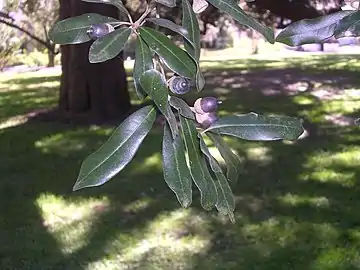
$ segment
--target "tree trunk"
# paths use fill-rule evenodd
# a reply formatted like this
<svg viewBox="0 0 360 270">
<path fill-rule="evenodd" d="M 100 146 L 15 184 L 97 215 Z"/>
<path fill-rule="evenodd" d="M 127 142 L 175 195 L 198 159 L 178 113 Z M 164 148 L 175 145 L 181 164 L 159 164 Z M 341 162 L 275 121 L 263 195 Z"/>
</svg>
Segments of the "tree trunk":
<svg viewBox="0 0 360 270">
<path fill-rule="evenodd" d="M 88 52 L 91 42 L 77 45 L 67 45 L 61 47 L 61 55 L 62 71 L 59 102 L 59 111 L 70 117 L 89 117 L 95 121 L 103 121 L 111 119 L 122 118 L 129 110 L 131 106 L 129 94 L 127 88 L 126 74 L 121 56 L 103 63 L 95 64 L 90 64 L 88 60 Z M 98 4 L 92 4 L 76 0 L 60 0 L 60 19 L 62 20 L 66 18 L 92 12 L 117 18 L 118 14 L 118 10 L 110 5 Z"/>
<path fill-rule="evenodd" d="M 56 54 L 54 53 L 55 52 L 49 49 L 47 49 L 48 58 L 48 62 L 47 67 L 54 67 L 55 65 L 55 58 Z"/>
</svg>

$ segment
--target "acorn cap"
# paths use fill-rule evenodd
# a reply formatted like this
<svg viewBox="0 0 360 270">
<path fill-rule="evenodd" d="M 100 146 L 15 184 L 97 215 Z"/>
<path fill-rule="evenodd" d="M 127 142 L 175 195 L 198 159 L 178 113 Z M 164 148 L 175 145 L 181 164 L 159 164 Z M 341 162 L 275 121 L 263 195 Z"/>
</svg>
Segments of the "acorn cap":
<svg viewBox="0 0 360 270">
<path fill-rule="evenodd" d="M 190 79 L 180 76 L 173 76 L 168 80 L 168 84 L 170 91 L 176 94 L 184 94 L 191 90 L 192 84 Z"/>
</svg>

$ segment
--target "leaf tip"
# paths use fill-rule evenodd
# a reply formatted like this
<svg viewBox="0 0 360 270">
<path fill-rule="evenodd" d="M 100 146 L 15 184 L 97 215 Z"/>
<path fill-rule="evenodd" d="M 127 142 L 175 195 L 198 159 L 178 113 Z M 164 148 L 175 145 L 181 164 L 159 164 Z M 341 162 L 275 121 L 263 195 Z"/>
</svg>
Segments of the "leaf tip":
<svg viewBox="0 0 360 270">
<path fill-rule="evenodd" d="M 73 187 L 72 190 L 74 192 L 79 190 L 83 188 L 85 187 L 82 187 L 81 184 L 80 186 L 78 182 L 76 182 Z"/>
<path fill-rule="evenodd" d="M 235 224 L 236 222 L 235 217 L 233 212 L 229 212 L 228 215 L 229 218 L 232 224 Z"/>
<path fill-rule="evenodd" d="M 191 205 L 192 201 L 191 198 L 188 198 L 184 200 L 181 202 L 181 204 L 183 208 L 187 208 Z"/>
</svg>

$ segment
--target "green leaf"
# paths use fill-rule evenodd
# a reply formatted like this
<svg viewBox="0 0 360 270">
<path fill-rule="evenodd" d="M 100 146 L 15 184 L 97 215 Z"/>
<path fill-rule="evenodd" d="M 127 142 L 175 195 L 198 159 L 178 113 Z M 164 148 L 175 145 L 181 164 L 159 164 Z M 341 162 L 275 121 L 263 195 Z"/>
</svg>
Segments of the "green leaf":
<svg viewBox="0 0 360 270">
<path fill-rule="evenodd" d="M 158 71 L 154 69 L 150 70 L 148 70 L 143 73 L 140 77 L 140 83 L 145 92 L 146 92 L 155 103 L 161 112 L 165 115 L 167 114 L 168 100 L 168 89 L 165 80 L 164 76 Z"/>
<path fill-rule="evenodd" d="M 54 43 L 59 44 L 78 44 L 90 41 L 91 40 L 87 32 L 91 26 L 95 24 L 108 23 L 118 23 L 119 21 L 113 18 L 104 16 L 94 13 L 87 13 L 82 15 L 74 17 L 69 18 L 58 22 L 50 29 L 49 33 L 49 37 Z"/>
<path fill-rule="evenodd" d="M 200 56 L 200 30 L 198 21 L 196 15 L 193 10 L 191 5 L 188 0 L 182 0 L 182 10 L 183 14 L 182 21 L 182 25 L 185 30 L 188 34 L 190 43 L 186 41 L 184 45 L 186 50 L 198 63 Z"/>
<path fill-rule="evenodd" d="M 200 91 L 202 90 L 205 84 L 205 80 L 201 72 L 199 64 L 200 54 L 201 49 L 200 42 L 200 30 L 198 21 L 196 15 L 193 10 L 192 6 L 188 0 L 182 0 L 182 9 L 183 13 L 182 22 L 183 26 L 188 33 L 191 43 L 184 39 L 184 45 L 185 49 L 194 60 L 196 64 L 196 76 L 195 81 L 197 90 Z"/>
<path fill-rule="evenodd" d="M 126 119 L 123 122 L 113 133 L 106 143 L 94 153 L 87 157 L 82 164 L 78 178 L 73 188 L 74 191 L 84 188 L 98 186 L 105 183 L 118 173 L 132 160 L 143 140 L 152 128 L 156 115 L 156 109 L 152 106 L 147 106 L 132 114 Z"/>
<path fill-rule="evenodd" d="M 185 38 L 186 40 L 190 42 L 192 46 L 194 46 L 192 41 L 189 36 L 189 32 L 183 27 L 180 25 L 176 24 L 173 22 L 167 19 L 159 18 L 150 18 L 145 21 L 147 21 L 151 22 L 159 26 L 164 27 L 171 30 L 172 31 L 179 34 Z"/>
<path fill-rule="evenodd" d="M 214 182 L 216 187 L 217 193 L 217 201 L 215 206 L 218 210 L 220 214 L 228 215 L 232 223 L 235 223 L 235 219 L 233 213 L 235 209 L 235 203 L 234 196 L 227 180 L 221 169 L 221 168 L 216 159 L 211 155 L 205 142 L 200 134 L 198 136 L 200 140 L 200 146 L 201 150 L 207 158 L 211 168 L 214 173 L 216 177 L 217 181 Z"/>
<path fill-rule="evenodd" d="M 118 9 L 124 13 L 129 16 L 129 12 L 124 5 L 122 1 L 123 0 L 81 0 L 85 2 L 96 3 L 109 4 L 114 6 L 118 8 Z"/>
<path fill-rule="evenodd" d="M 324 16 L 314 19 L 307 19 L 292 23 L 280 32 L 276 38 L 276 41 L 290 46 L 298 46 L 304 44 L 308 44 L 322 42 L 327 39 L 333 36 L 336 26 L 341 19 L 350 13 L 345 11 L 341 11 L 328 15 Z"/>
<path fill-rule="evenodd" d="M 182 130 L 186 148 L 188 155 L 190 172 L 193 180 L 200 192 L 201 196 L 201 203 L 202 207 L 206 210 L 211 210 L 214 205 L 216 204 L 217 198 L 216 188 L 207 166 L 205 158 L 200 149 L 199 139 L 197 135 L 198 133 L 195 126 L 193 121 L 186 118 L 180 115 L 181 130 Z"/>
<path fill-rule="evenodd" d="M 141 36 L 149 46 L 163 61 L 172 71 L 186 78 L 195 79 L 196 73 L 196 65 L 192 58 L 184 51 L 177 46 L 168 38 L 162 33 L 153 29 L 146 27 L 141 27 L 139 30 Z"/>
<path fill-rule="evenodd" d="M 170 107 L 168 103 L 168 90 L 166 82 L 164 77 L 158 70 L 153 69 L 145 72 L 140 76 L 140 83 L 145 92 L 146 92 L 155 103 L 161 112 L 165 117 L 169 124 L 174 138 L 178 131 L 177 122 L 175 116 Z"/>
<path fill-rule="evenodd" d="M 338 22 L 334 31 L 334 34 L 336 38 L 347 36 L 359 36 L 360 34 L 360 11 L 356 11 L 351 13 L 344 17 Z"/>
<path fill-rule="evenodd" d="M 194 114 L 189 106 L 185 101 L 180 98 L 174 96 L 170 96 L 169 102 L 171 106 L 178 110 L 181 115 L 185 117 L 190 119 L 195 120 L 195 118 Z"/>
<path fill-rule="evenodd" d="M 123 49 L 125 45 L 128 40 L 132 30 L 131 28 L 119 28 L 105 36 L 98 39 L 92 44 L 89 50 L 89 59 L 90 63 L 98 63 L 106 61 L 116 57 Z"/>
<path fill-rule="evenodd" d="M 265 26 L 258 22 L 243 11 L 238 4 L 238 2 L 234 0 L 208 0 L 209 3 L 226 13 L 230 15 L 237 21 L 241 24 L 249 27 L 257 31 L 264 36 L 267 40 L 269 42 L 273 44 L 274 42 L 274 34 L 271 28 Z"/>
<path fill-rule="evenodd" d="M 152 54 L 148 45 L 144 42 L 140 36 L 138 36 L 136 41 L 135 48 L 135 61 L 133 70 L 133 74 L 134 84 L 137 95 L 141 101 L 142 100 L 146 97 L 147 94 L 141 86 L 140 81 L 140 77 L 145 71 L 153 69 L 154 67 L 152 59 Z"/>
<path fill-rule="evenodd" d="M 214 143 L 216 147 L 219 151 L 225 162 L 227 170 L 226 174 L 228 180 L 235 183 L 238 179 L 240 174 L 240 170 L 242 169 L 243 165 L 240 160 L 238 156 L 234 154 L 230 147 L 228 145 L 224 140 L 219 134 L 209 132 L 207 135 Z"/>
<path fill-rule="evenodd" d="M 176 6 L 176 0 L 155 0 L 155 2 L 157 2 L 171 8 Z"/>
<path fill-rule="evenodd" d="M 207 129 L 203 131 L 203 133 L 211 131 L 212 132 L 238 137 L 246 140 L 263 141 L 282 140 L 280 139 L 291 140 L 295 140 L 304 132 L 301 119 L 284 116 L 263 116 L 252 112 L 247 114 L 221 117 Z"/>
<path fill-rule="evenodd" d="M 173 141 L 168 124 L 165 124 L 164 127 L 163 146 L 162 150 L 163 158 L 163 164 L 164 178 L 170 189 L 175 193 L 180 204 L 185 208 L 191 205 L 192 199 L 192 181 L 189 169 L 186 162 L 185 155 L 185 148 L 181 136 L 177 135 Z"/>
<path fill-rule="evenodd" d="M 167 113 L 165 115 L 166 120 L 170 127 L 172 134 L 173 138 L 175 138 L 179 132 L 178 125 L 178 123 L 176 117 L 171 108 L 171 106 L 167 106 Z"/>
</svg>

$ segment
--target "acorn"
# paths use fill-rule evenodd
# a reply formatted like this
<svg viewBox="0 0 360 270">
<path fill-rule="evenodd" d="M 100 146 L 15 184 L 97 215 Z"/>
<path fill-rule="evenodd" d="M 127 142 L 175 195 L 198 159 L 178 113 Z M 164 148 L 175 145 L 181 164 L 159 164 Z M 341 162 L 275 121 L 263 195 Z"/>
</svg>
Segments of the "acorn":
<svg viewBox="0 0 360 270">
<path fill-rule="evenodd" d="M 205 98 L 200 98 L 195 101 L 194 105 L 194 109 L 196 113 L 200 114 L 204 114 L 216 111 L 219 103 L 217 99 L 214 97 L 203 97 Z"/>
<path fill-rule="evenodd" d="M 107 23 L 101 23 L 99 24 L 95 24 L 91 26 L 90 27 L 87 31 L 88 36 L 92 39 L 95 40 L 104 36 L 114 31 L 115 29 L 113 26 Z"/>
<path fill-rule="evenodd" d="M 176 94 L 184 94 L 188 92 L 191 89 L 192 85 L 191 80 L 187 78 L 180 76 L 174 76 L 170 78 L 167 83 L 168 83 L 169 88 L 171 91 L 172 92 Z"/>
<path fill-rule="evenodd" d="M 211 113 L 200 114 L 196 113 L 195 116 L 197 123 L 199 123 L 202 128 L 206 129 L 212 125 L 212 124 L 218 120 L 218 118 L 216 114 L 216 112 L 209 112 Z"/>
</svg>

